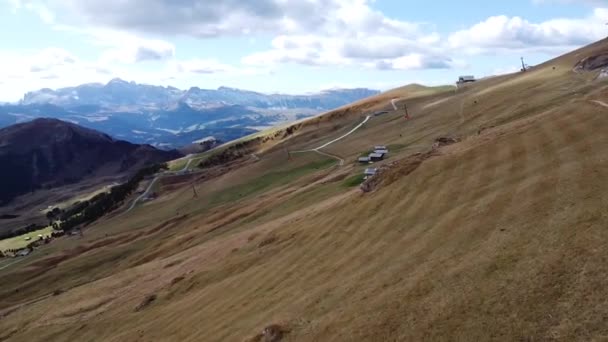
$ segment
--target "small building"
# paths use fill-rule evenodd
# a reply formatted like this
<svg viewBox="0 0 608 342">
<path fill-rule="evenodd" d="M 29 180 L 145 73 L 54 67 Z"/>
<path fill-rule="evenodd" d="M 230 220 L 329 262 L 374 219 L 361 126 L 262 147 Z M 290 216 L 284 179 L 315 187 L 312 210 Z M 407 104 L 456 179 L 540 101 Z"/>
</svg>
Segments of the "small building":
<svg viewBox="0 0 608 342">
<path fill-rule="evenodd" d="M 463 85 L 461 84 L 476 82 L 476 78 L 475 77 L 470 75 L 465 75 L 467 76 L 460 76 L 457 83 L 459 85 Z"/>
<path fill-rule="evenodd" d="M 15 255 L 17 257 L 23 257 L 28 256 L 31 252 L 32 250 L 28 248 L 26 248 L 18 251 Z"/>
<path fill-rule="evenodd" d="M 358 160 L 359 163 L 363 163 L 366 164 L 370 162 L 371 161 L 369 157 L 360 157 Z"/>
<path fill-rule="evenodd" d="M 387 150 L 387 147 L 383 145 L 376 145 L 378 146 L 374 146 L 374 150 Z"/>
<path fill-rule="evenodd" d="M 372 153 L 368 155 L 370 156 L 369 157 L 370 161 L 374 162 L 383 160 L 385 155 L 377 153 Z"/>
<path fill-rule="evenodd" d="M 389 153 L 388 149 L 376 149 L 374 152 L 374 153 L 379 154 L 385 155 Z"/>
<path fill-rule="evenodd" d="M 378 170 L 377 168 L 368 168 L 364 170 L 365 179 L 366 179 L 373 176 L 377 174 Z"/>
</svg>

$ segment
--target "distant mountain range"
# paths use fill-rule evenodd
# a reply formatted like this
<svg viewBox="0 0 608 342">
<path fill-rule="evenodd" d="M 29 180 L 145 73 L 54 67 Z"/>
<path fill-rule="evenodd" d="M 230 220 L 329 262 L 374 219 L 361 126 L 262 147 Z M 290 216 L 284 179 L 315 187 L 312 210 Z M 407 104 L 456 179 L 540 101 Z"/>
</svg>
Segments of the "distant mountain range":
<svg viewBox="0 0 608 342">
<path fill-rule="evenodd" d="M 0 130 L 0 160 L 3 170 L 0 180 L 0 205 L 5 204 L 17 196 L 43 188 L 51 188 L 67 184 L 77 183 L 87 178 L 125 175 L 137 171 L 143 166 L 172 160 L 182 155 L 176 151 L 162 151 L 148 145 L 139 145 L 114 139 L 105 134 L 70 123 L 54 119 L 36 119 L 27 123 L 17 124 Z"/>
<path fill-rule="evenodd" d="M 378 91 L 366 89 L 347 89 L 331 90 L 309 95 L 297 95 L 265 94 L 224 87 L 213 90 L 202 89 L 194 87 L 184 91 L 176 88 L 140 84 L 114 79 L 106 84 L 88 84 L 54 90 L 48 89 L 27 93 L 19 103 L 0 105 L 0 127 L 44 117 L 56 118 L 98 130 L 118 138 L 137 143 L 144 143 L 165 148 L 176 148 L 210 136 L 222 141 L 229 141 L 268 127 L 309 117 L 379 93 Z"/>
</svg>

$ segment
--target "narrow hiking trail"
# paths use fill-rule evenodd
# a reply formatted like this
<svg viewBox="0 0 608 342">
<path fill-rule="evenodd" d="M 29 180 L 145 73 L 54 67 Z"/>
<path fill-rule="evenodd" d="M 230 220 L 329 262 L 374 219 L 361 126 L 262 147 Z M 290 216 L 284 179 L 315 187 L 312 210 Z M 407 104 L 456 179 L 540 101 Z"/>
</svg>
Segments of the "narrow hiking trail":
<svg viewBox="0 0 608 342">
<path fill-rule="evenodd" d="M 591 102 L 599 105 L 603 107 L 608 108 L 608 104 L 600 100 L 591 100 Z"/>
<path fill-rule="evenodd" d="M 397 112 L 398 108 L 396 104 L 397 99 L 393 99 L 392 98 L 391 103 L 395 112 L 396 110 Z"/>
<path fill-rule="evenodd" d="M 183 172 L 187 170 L 188 170 L 188 169 L 190 165 L 194 160 L 194 159 L 195 158 L 191 157 L 186 164 L 183 169 L 178 171 L 179 172 Z"/>
<path fill-rule="evenodd" d="M 195 159 L 195 155 L 189 155 L 185 158 L 189 158 L 187 162 L 183 168 L 177 171 L 167 172 L 161 174 L 157 174 L 154 178 L 150 183 L 144 192 L 144 193 L 139 196 L 133 201 L 131 205 L 123 214 L 126 214 L 133 210 L 138 203 L 147 196 L 152 189 L 155 184 L 162 178 L 166 176 L 170 176 L 178 174 L 187 171 L 191 164 Z"/>
<path fill-rule="evenodd" d="M 337 142 L 349 136 L 355 132 L 359 129 L 366 123 L 370 120 L 371 116 L 367 115 L 363 121 L 347 133 L 318 147 L 313 149 L 297 151 L 293 151 L 289 153 L 301 153 L 314 152 L 326 156 L 336 159 L 339 163 L 339 166 L 341 166 L 345 163 L 344 159 L 335 155 L 320 151 L 322 149 L 328 147 L 328 146 Z"/>
<path fill-rule="evenodd" d="M 368 122 L 371 117 L 369 114 L 362 122 L 350 131 L 342 136 L 335 139 L 325 144 L 314 149 L 312 150 L 319 150 L 324 148 L 347 137 L 356 131 L 360 128 L 366 123 Z"/>
<path fill-rule="evenodd" d="M 20 259 L 17 259 L 19 260 L 13 262 L 0 267 L 0 271 L 1 271 L 13 265 L 23 261 L 27 257 L 20 257 Z"/>
<path fill-rule="evenodd" d="M 318 150 L 314 151 L 319 154 L 327 156 L 335 159 L 339 161 L 339 166 L 343 166 L 345 161 L 344 159 L 335 155 L 324 152 Z"/>
<path fill-rule="evenodd" d="M 347 137 L 355 132 L 371 119 L 371 115 L 367 115 L 364 120 L 350 131 L 345 134 L 314 149 L 289 152 L 292 153 L 301 153 L 314 152 L 337 160 L 339 166 L 343 166 L 346 161 L 342 158 L 332 154 L 320 151 L 322 149 Z M 144 193 L 139 196 L 133 201 L 131 205 L 124 213 L 125 214 L 133 210 L 139 202 L 147 196 L 158 180 L 164 177 L 186 171 L 195 158 L 191 155 L 190 158 L 184 167 L 184 168 L 178 171 L 164 173 L 156 175 L 146 189 Z M 259 161 L 260 159 L 257 155 L 253 154 L 251 156 L 255 161 Z M 394 102 L 396 99 L 391 101 L 396 111 L 396 106 Z"/>
<path fill-rule="evenodd" d="M 295 151 L 289 153 L 301 153 L 314 152 L 326 156 L 333 158 L 339 161 L 339 166 L 344 165 L 345 160 L 341 157 L 324 152 L 320 151 L 320 150 L 329 146 L 347 137 L 355 132 L 371 119 L 372 115 L 367 115 L 362 122 L 347 133 L 316 148 L 307 150 Z M 398 108 L 396 102 L 399 99 L 395 98 L 390 101 L 394 111 L 398 111 Z"/>
<path fill-rule="evenodd" d="M 152 188 L 156 183 L 162 176 L 158 174 L 151 182 L 144 192 L 144 193 L 137 197 L 133 202 L 127 211 L 124 212 L 125 214 L 129 212 L 134 209 L 137 204 L 144 198 L 148 195 Z"/>
</svg>

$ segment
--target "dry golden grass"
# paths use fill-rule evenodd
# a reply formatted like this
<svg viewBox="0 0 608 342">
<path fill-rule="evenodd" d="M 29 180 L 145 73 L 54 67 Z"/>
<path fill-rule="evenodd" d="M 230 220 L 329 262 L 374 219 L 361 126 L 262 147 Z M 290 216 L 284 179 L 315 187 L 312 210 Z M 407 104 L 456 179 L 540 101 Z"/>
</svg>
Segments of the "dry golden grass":
<svg viewBox="0 0 608 342">
<path fill-rule="evenodd" d="M 578 59 L 608 49 L 605 41 L 541 66 L 528 73 L 486 79 L 459 91 L 406 98 L 413 120 L 404 121 L 400 112 L 377 118 L 351 136 L 326 149 L 348 160 L 343 167 L 306 168 L 321 157 L 310 153 L 288 160 L 284 151 L 330 140 L 358 123 L 365 103 L 307 124 L 292 137 L 265 150 L 259 162 L 245 161 L 233 165 L 222 174 L 196 184 L 200 197 L 194 200 L 187 184 L 125 215 L 106 219 L 87 230 L 82 240 L 66 240 L 53 244 L 18 266 L 3 271 L 0 295 L 0 340 L 31 341 L 254 341 L 279 334 L 285 341 L 431 341 L 456 340 L 545 341 L 598 341 L 608 338 L 608 248 L 608 181 L 608 109 L 590 101 L 606 99 L 608 83 L 593 80 L 593 74 L 574 74 L 571 69 Z M 345 178 L 361 171 L 352 160 L 375 143 L 397 146 L 387 163 L 394 163 L 376 190 L 365 194 L 342 185 Z M 213 199 L 222 194 L 244 192 L 264 177 L 290 171 L 301 172 L 298 177 L 274 183 L 236 200 L 216 204 Z M 411 153 L 428 151 L 437 136 L 461 137 L 461 142 L 441 148 L 413 165 Z M 371 106 L 390 106 L 387 98 Z"/>
</svg>

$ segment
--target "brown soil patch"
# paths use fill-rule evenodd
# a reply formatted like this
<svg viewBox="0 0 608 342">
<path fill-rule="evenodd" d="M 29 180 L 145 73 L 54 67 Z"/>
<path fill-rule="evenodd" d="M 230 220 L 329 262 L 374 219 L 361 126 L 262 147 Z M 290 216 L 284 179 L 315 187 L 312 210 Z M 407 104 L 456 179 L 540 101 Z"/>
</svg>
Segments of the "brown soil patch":
<svg viewBox="0 0 608 342">
<path fill-rule="evenodd" d="M 578 63 L 575 67 L 575 71 L 592 71 L 600 69 L 608 66 L 608 51 L 600 54 L 592 56 L 585 58 Z"/>
<path fill-rule="evenodd" d="M 179 259 L 174 261 L 173 261 L 164 266 L 164 268 L 170 268 L 180 264 L 185 260 Z"/>
<path fill-rule="evenodd" d="M 175 278 L 171 280 L 171 286 L 175 285 L 184 280 L 185 280 L 185 277 L 184 276 L 180 276 Z"/>
<path fill-rule="evenodd" d="M 81 303 L 76 309 L 68 311 L 61 313 L 60 317 L 62 318 L 81 317 L 85 314 L 95 311 L 101 308 L 110 303 L 115 299 L 112 298 L 104 298 L 100 300 L 93 299 L 90 303 Z"/>
<path fill-rule="evenodd" d="M 266 236 L 258 245 L 259 248 L 261 248 L 271 244 L 277 241 L 278 239 L 276 235 L 272 234 Z"/>
<path fill-rule="evenodd" d="M 139 311 L 143 310 L 149 306 L 155 301 L 156 301 L 157 297 L 155 294 L 153 294 L 144 298 L 144 300 L 135 308 L 135 312 L 139 312 Z"/>
</svg>

